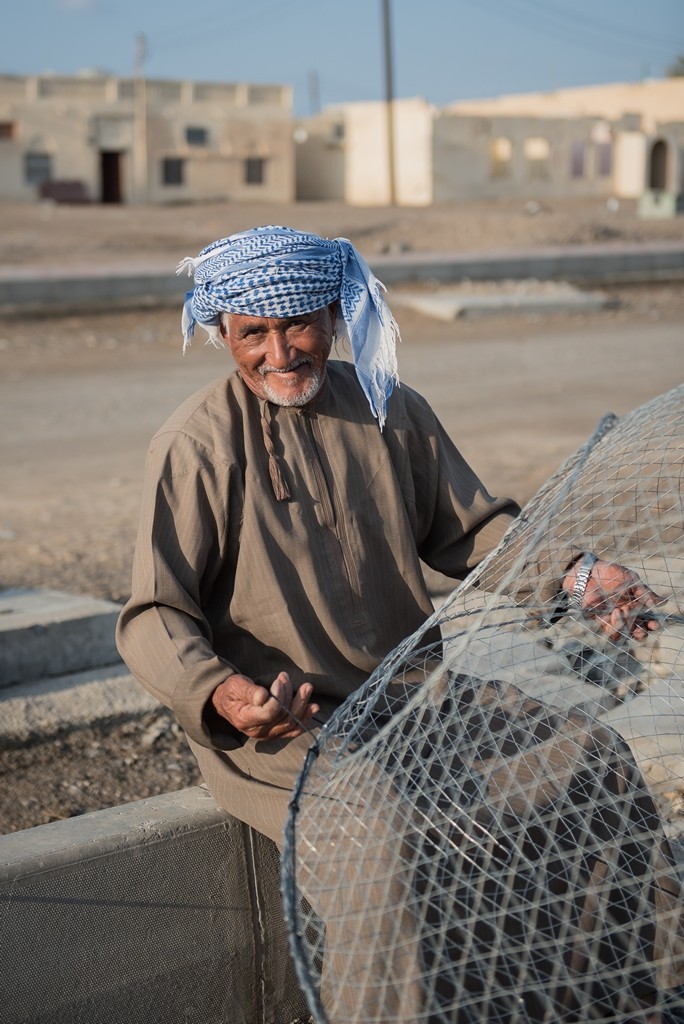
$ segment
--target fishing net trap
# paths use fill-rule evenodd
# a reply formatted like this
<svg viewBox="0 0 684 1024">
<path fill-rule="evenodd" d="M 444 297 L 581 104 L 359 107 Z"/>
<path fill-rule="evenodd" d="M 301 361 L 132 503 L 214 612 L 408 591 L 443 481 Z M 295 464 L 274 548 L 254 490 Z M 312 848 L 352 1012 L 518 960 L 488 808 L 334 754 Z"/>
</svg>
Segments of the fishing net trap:
<svg viewBox="0 0 684 1024">
<path fill-rule="evenodd" d="M 400 1022 L 515 1024 L 569 1022 L 668 1024 L 684 1020 L 684 956 L 681 882 L 684 776 L 684 537 L 682 505 L 684 386 L 622 417 L 606 416 L 588 442 L 544 485 L 490 556 L 458 587 L 423 626 L 390 654 L 362 689 L 345 702 L 314 740 L 292 796 L 281 877 L 285 912 L 299 978 L 317 1024 Z M 632 570 L 662 599 L 648 618 L 657 628 L 638 641 L 628 617 L 619 629 L 605 632 L 605 614 L 573 610 L 558 587 L 566 569 L 584 550 Z"/>
</svg>

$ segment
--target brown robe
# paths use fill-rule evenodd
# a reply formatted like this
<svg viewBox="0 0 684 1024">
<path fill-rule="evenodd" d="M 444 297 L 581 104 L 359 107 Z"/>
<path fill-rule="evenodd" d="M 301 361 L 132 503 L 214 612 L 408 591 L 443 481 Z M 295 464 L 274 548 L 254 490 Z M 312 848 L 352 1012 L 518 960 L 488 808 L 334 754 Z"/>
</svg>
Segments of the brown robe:
<svg viewBox="0 0 684 1024">
<path fill-rule="evenodd" d="M 304 408 L 279 407 L 256 399 L 237 374 L 209 385 L 186 401 L 156 434 L 149 449 L 131 597 L 121 615 L 117 633 L 119 650 L 138 681 L 178 715 L 209 787 L 219 804 L 279 842 L 289 794 L 311 736 L 284 743 L 255 742 L 212 720 L 206 709 L 211 693 L 230 673 L 241 672 L 268 687 L 280 670 L 287 670 L 295 686 L 306 680 L 314 685 L 314 699 L 323 706 L 319 722 L 363 683 L 389 651 L 421 625 L 432 611 L 419 560 L 455 579 L 462 579 L 498 542 L 519 510 L 513 501 L 491 497 L 445 433 L 425 399 L 403 384 L 389 401 L 387 422 L 381 434 L 350 363 L 330 361 L 327 387 L 317 400 Z M 279 501 L 275 492 L 283 482 L 290 495 Z"/>
</svg>

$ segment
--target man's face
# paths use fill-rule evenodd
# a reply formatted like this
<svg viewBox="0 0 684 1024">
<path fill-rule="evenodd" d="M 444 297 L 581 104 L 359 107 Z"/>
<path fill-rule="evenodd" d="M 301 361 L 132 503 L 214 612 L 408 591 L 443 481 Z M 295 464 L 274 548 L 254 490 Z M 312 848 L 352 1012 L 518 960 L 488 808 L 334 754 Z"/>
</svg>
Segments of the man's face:
<svg viewBox="0 0 684 1024">
<path fill-rule="evenodd" d="M 287 318 L 258 317 L 240 314 L 223 314 L 221 331 L 245 383 L 259 397 L 281 406 L 304 406 L 316 396 L 325 379 L 327 362 L 332 345 L 335 304 L 309 313 Z"/>
</svg>

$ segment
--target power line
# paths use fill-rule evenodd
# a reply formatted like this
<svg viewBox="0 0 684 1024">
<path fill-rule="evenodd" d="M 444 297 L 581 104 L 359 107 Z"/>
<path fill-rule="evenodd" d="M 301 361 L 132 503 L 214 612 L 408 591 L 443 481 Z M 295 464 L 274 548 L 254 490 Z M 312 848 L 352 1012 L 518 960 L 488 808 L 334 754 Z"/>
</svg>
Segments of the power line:
<svg viewBox="0 0 684 1024">
<path fill-rule="evenodd" d="M 583 28 L 581 24 L 573 27 L 565 26 L 561 29 L 557 25 L 548 24 L 524 7 L 515 10 L 515 4 L 524 4 L 526 0 L 507 0 L 504 9 L 496 5 L 496 0 L 463 0 L 480 11 L 485 11 L 510 25 L 511 23 L 558 41 L 560 30 L 563 34 L 563 39 L 582 49 L 598 53 L 605 59 L 616 59 L 621 55 L 595 39 L 594 29 Z M 639 49 L 643 56 L 643 40 Z M 638 46 L 636 39 L 632 45 Z M 591 38 L 586 37 L 587 31 Z"/>
<path fill-rule="evenodd" d="M 633 32 L 620 26 L 616 21 L 612 23 L 573 11 L 550 4 L 545 0 L 516 0 L 520 4 L 530 6 L 547 17 L 568 23 L 575 28 L 593 33 L 597 31 L 609 35 L 612 39 L 619 35 L 626 40 L 643 46 L 644 42 L 651 42 L 671 49 L 673 40 L 640 32 Z"/>
<path fill-rule="evenodd" d="M 156 51 L 163 53 L 183 48 L 188 48 L 212 38 L 219 32 L 225 32 L 229 42 L 240 32 L 255 26 L 263 26 L 266 21 L 269 25 L 285 16 L 290 16 L 293 8 L 310 5 L 314 0 L 290 0 L 289 5 L 280 0 L 267 1 L 256 9 L 253 4 L 242 18 L 233 16 L 224 8 L 221 16 L 214 19 L 203 17 L 201 22 L 193 21 L 190 27 L 194 32 L 188 30 L 182 26 L 172 30 L 166 34 L 162 33 L 154 37 Z M 227 60 L 231 56 L 227 52 Z"/>
</svg>

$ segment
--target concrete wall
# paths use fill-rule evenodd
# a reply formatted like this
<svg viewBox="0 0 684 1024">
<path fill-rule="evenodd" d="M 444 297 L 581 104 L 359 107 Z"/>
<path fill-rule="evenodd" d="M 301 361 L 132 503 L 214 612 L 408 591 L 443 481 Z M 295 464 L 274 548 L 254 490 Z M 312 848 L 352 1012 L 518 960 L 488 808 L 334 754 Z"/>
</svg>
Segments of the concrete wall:
<svg viewBox="0 0 684 1024">
<path fill-rule="evenodd" d="M 296 198 L 303 201 L 328 200 L 345 200 L 345 119 L 343 111 L 331 110 L 298 124 L 294 129 L 296 176 Z"/>
<path fill-rule="evenodd" d="M 682 192 L 684 79 L 606 86 L 452 104 L 438 111 L 419 98 L 394 102 L 396 202 L 400 205 L 425 205 L 437 202 L 494 198 L 540 199 L 557 197 L 638 198 L 648 187 L 648 163 L 651 147 L 659 137 L 667 141 L 670 194 Z M 382 103 L 354 103 L 331 109 L 315 118 L 302 121 L 297 130 L 303 141 L 297 148 L 298 197 L 310 199 L 343 198 L 352 205 L 383 205 L 389 203 L 389 184 L 386 105 Z"/>
<path fill-rule="evenodd" d="M 0 916 L 3 939 L 3 969 L 0 973 L 0 1016 L 5 1024 L 173 1024 L 284 1024 L 309 1019 L 305 1001 L 298 987 L 288 950 L 279 889 L 279 858 L 275 844 L 218 810 L 205 790 L 199 787 L 0 837 Z"/>
<path fill-rule="evenodd" d="M 38 185 L 27 180 L 26 159 L 31 154 L 46 154 L 51 160 L 51 179 L 81 181 L 93 201 L 108 198 L 101 154 L 109 152 L 118 172 L 121 202 L 151 201 L 157 203 L 222 199 L 285 202 L 294 198 L 294 156 L 291 129 L 292 97 L 290 87 L 155 80 L 145 82 L 101 76 L 84 77 L 0 75 L 0 198 L 29 201 L 38 197 Z M 164 161 L 180 161 L 179 181 L 169 181 L 168 165 L 165 182 Z M 248 160 L 264 161 L 254 181 L 247 180 Z"/>
<path fill-rule="evenodd" d="M 443 201 L 482 198 L 548 198 L 556 196 L 601 197 L 614 194 L 615 152 L 614 130 L 606 121 L 589 118 L 556 119 L 539 117 L 465 116 L 443 112 L 434 122 L 434 155 L 435 201 Z M 606 164 L 601 159 L 604 148 L 608 156 Z"/>
<path fill-rule="evenodd" d="M 352 205 L 385 205 L 390 201 L 387 111 L 385 103 L 358 103 L 345 106 L 345 199 Z M 393 122 L 395 165 L 395 198 L 398 205 L 413 206 L 429 205 L 432 201 L 432 157 L 431 148 L 433 108 L 422 99 L 396 100 L 393 105 Z"/>
<path fill-rule="evenodd" d="M 328 110 L 317 116 L 300 122 L 295 131 L 297 154 L 297 199 L 342 199 L 353 206 L 386 205 L 390 202 L 387 109 L 383 102 L 349 104 Z M 393 105 L 393 122 L 395 165 L 395 198 L 398 205 L 423 206 L 432 202 L 432 186 L 431 145 L 433 109 L 423 99 L 397 100 Z"/>
</svg>

